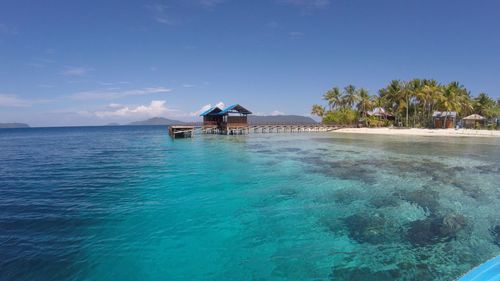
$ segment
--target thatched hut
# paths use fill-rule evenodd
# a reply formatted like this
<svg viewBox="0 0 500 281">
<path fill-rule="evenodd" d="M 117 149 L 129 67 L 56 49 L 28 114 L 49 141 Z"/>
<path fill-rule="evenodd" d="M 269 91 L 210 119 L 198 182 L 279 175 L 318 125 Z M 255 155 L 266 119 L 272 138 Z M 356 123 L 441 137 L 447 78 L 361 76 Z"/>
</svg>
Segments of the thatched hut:
<svg viewBox="0 0 500 281">
<path fill-rule="evenodd" d="M 483 127 L 485 124 L 486 118 L 478 114 L 472 114 L 462 119 L 462 124 L 464 128 L 474 128 Z"/>
</svg>

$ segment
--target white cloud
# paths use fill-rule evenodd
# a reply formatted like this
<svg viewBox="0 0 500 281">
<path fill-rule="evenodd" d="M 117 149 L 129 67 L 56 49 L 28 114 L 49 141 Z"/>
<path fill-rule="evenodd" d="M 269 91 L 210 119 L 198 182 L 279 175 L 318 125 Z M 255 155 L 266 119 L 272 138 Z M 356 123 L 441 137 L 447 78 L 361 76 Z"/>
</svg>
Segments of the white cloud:
<svg viewBox="0 0 500 281">
<path fill-rule="evenodd" d="M 277 110 L 276 110 L 270 113 L 260 112 L 254 112 L 254 115 L 259 116 L 274 116 L 285 115 L 285 113 Z"/>
<path fill-rule="evenodd" d="M 288 37 L 293 40 L 300 39 L 302 39 L 304 37 L 304 33 L 296 31 L 293 31 L 288 33 Z"/>
<path fill-rule="evenodd" d="M 193 84 L 191 84 L 186 83 L 182 85 L 182 87 L 187 88 L 194 88 L 197 86 Z"/>
<path fill-rule="evenodd" d="M 119 91 L 115 89 L 100 90 L 79 92 L 72 95 L 71 94 L 71 98 L 75 100 L 99 100 L 97 99 L 106 100 L 110 100 L 122 98 L 132 96 L 143 96 L 151 94 L 157 94 L 168 93 L 173 90 L 167 88 L 161 87 L 154 87 L 152 88 L 147 88 L 131 90 Z"/>
<path fill-rule="evenodd" d="M 315 9 L 322 8 L 326 7 L 330 5 L 330 0 L 277 0 L 278 3 L 290 5 L 307 8 L 310 9 L 314 8 Z"/>
<path fill-rule="evenodd" d="M 155 4 L 153 5 L 147 5 L 146 8 L 150 10 L 152 14 L 154 20 L 159 23 L 169 25 L 173 25 L 177 22 L 171 18 L 167 13 L 168 7 L 167 5 L 159 4 Z"/>
<path fill-rule="evenodd" d="M 13 35 L 17 35 L 18 33 L 18 32 L 17 28 L 11 25 L 6 24 L 2 23 L 0 23 L 0 34 Z"/>
<path fill-rule="evenodd" d="M 52 100 L 34 99 L 27 99 L 21 98 L 16 95 L 4 94 L 0 94 L 0 107 L 30 107 L 34 105 L 34 104 L 50 102 Z"/>
<path fill-rule="evenodd" d="M 201 0 L 199 1 L 200 5 L 201 5 L 206 8 L 211 9 L 215 8 L 218 5 L 222 4 L 225 1 L 223 0 Z"/>
<path fill-rule="evenodd" d="M 286 113 L 277 110 L 274 111 L 269 114 L 272 116 L 286 115 L 284 114 Z"/>
<path fill-rule="evenodd" d="M 15 95 L 10 95 L 0 94 L 0 106 L 5 107 L 28 107 L 32 106 L 33 102 L 33 101 L 25 99 L 20 98 Z"/>
<path fill-rule="evenodd" d="M 223 102 L 219 102 L 214 105 L 210 104 L 207 104 L 203 106 L 198 110 L 190 113 L 190 116 L 195 117 L 215 106 L 219 107 L 219 108 L 223 109 L 225 108 L 225 104 Z"/>
<path fill-rule="evenodd" d="M 85 67 L 67 67 L 61 72 L 63 75 L 70 76 L 84 76 L 88 74 L 89 72 L 93 71 L 93 68 Z"/>
<path fill-rule="evenodd" d="M 119 81 L 117 82 L 97 82 L 97 84 L 105 86 L 110 86 L 121 85 L 130 84 L 130 82 L 126 81 Z"/>
<path fill-rule="evenodd" d="M 108 110 L 102 111 L 98 111 L 94 112 L 84 111 L 80 112 L 80 114 L 85 115 L 92 115 L 96 116 L 100 118 L 115 117 L 120 117 L 143 116 L 148 116 L 150 117 L 163 115 L 177 111 L 166 106 L 166 101 L 162 100 L 154 100 L 148 105 L 140 105 L 136 107 L 130 107 L 125 105 L 115 104 L 113 103 L 108 106 Z"/>
<path fill-rule="evenodd" d="M 39 84 L 38 87 L 43 88 L 53 88 L 54 86 L 50 84 Z"/>
</svg>

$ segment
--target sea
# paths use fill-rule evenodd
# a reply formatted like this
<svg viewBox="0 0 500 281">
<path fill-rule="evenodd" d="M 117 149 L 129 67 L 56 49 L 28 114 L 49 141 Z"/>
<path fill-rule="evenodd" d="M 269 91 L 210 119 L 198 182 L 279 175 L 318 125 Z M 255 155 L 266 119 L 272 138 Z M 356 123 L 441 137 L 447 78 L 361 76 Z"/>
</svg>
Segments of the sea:
<svg viewBox="0 0 500 281">
<path fill-rule="evenodd" d="M 171 139 L 163 126 L 111 126 L 103 127 L 0 129 L 0 280 L 145 280 L 454 280 L 475 266 L 500 254 L 500 138 L 389 136 L 331 133 L 304 133 L 256 134 L 232 136 L 196 135 L 190 139 Z"/>
</svg>

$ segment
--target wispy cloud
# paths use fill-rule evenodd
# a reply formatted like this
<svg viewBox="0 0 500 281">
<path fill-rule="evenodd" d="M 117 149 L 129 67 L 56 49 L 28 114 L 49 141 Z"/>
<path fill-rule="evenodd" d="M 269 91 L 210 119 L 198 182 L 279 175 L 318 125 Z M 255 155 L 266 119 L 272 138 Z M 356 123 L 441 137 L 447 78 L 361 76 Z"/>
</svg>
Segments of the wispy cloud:
<svg viewBox="0 0 500 281">
<path fill-rule="evenodd" d="M 285 115 L 285 113 L 277 110 L 271 112 L 270 113 L 262 112 L 254 112 L 254 115 L 259 116 L 276 116 Z"/>
<path fill-rule="evenodd" d="M 6 94 L 0 94 L 0 107 L 30 107 L 34 105 L 34 104 L 50 102 L 52 100 L 36 99 L 28 99 L 22 98 L 16 95 Z"/>
<path fill-rule="evenodd" d="M 175 20 L 170 16 L 169 16 L 167 12 L 169 7 L 167 5 L 161 4 L 155 4 L 151 5 L 147 5 L 146 7 L 151 13 L 154 20 L 159 23 L 169 25 L 174 25 L 178 22 Z"/>
<path fill-rule="evenodd" d="M 283 4 L 295 6 L 308 9 L 318 9 L 328 7 L 330 4 L 330 0 L 277 0 L 278 3 Z"/>
<path fill-rule="evenodd" d="M 285 115 L 285 113 L 277 110 L 273 111 L 268 115 L 274 116 Z"/>
<path fill-rule="evenodd" d="M 54 86 L 55 85 L 47 84 L 38 84 L 38 87 L 43 88 L 53 88 Z"/>
<path fill-rule="evenodd" d="M 8 24 L 0 23 L 0 36 L 1 34 L 12 35 L 17 35 L 18 33 L 18 31 L 16 27 Z"/>
<path fill-rule="evenodd" d="M 291 31 L 293 32 L 289 32 L 288 35 L 289 39 L 296 40 L 301 39 L 303 38 L 305 34 L 303 32 L 295 31 Z"/>
<path fill-rule="evenodd" d="M 151 88 L 145 88 L 141 89 L 129 90 L 117 91 L 116 89 L 112 90 L 103 90 L 87 91 L 75 93 L 71 96 L 72 99 L 77 100 L 112 100 L 126 97 L 135 96 L 143 96 L 151 94 L 157 94 L 168 93 L 173 90 L 167 88 L 161 87 L 153 87 Z"/>
<path fill-rule="evenodd" d="M 209 9 L 212 9 L 221 4 L 225 2 L 225 0 L 200 0 L 199 3 L 202 6 Z"/>
<path fill-rule="evenodd" d="M 18 96 L 14 95 L 10 95 L 0 94 L 0 106 L 5 107 L 27 107 L 32 106 L 33 102 L 30 100 L 19 98 Z"/>
<path fill-rule="evenodd" d="M 79 114 L 83 115 L 92 116 L 96 116 L 100 118 L 118 117 L 119 118 L 131 117 L 148 116 L 150 117 L 166 115 L 173 112 L 176 112 L 177 110 L 166 107 L 166 100 L 154 100 L 148 105 L 140 105 L 135 107 L 131 107 L 126 105 L 117 104 L 113 103 L 109 105 L 106 110 L 98 111 L 80 111 Z"/>
<path fill-rule="evenodd" d="M 207 104 L 203 106 L 198 110 L 190 113 L 189 115 L 192 117 L 195 117 L 215 106 L 216 106 L 222 109 L 225 108 L 225 104 L 223 102 L 219 102 L 214 105 L 210 104 Z"/>
<path fill-rule="evenodd" d="M 50 64 L 54 64 L 55 62 L 55 60 L 47 58 L 33 58 L 32 60 L 27 63 L 25 64 L 36 68 L 43 68 Z"/>
<path fill-rule="evenodd" d="M 128 81 L 123 81 L 111 82 L 109 81 L 105 82 L 101 81 L 102 82 L 97 82 L 97 84 L 104 86 L 110 86 L 123 85 L 130 84 L 130 82 Z"/>
<path fill-rule="evenodd" d="M 84 76 L 95 69 L 88 67 L 73 67 L 69 66 L 64 68 L 61 72 L 61 74 L 68 76 Z"/>
<path fill-rule="evenodd" d="M 195 88 L 196 86 L 197 85 L 186 83 L 181 85 L 183 86 L 181 87 L 186 88 Z"/>
</svg>

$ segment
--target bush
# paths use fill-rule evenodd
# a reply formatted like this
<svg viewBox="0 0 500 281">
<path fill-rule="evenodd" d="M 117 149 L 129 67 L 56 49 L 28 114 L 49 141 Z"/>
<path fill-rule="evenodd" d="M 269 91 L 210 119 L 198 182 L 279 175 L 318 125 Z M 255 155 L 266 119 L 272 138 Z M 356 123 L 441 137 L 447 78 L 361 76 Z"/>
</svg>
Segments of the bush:
<svg viewBox="0 0 500 281">
<path fill-rule="evenodd" d="M 497 127 L 495 123 L 493 123 L 488 125 L 487 124 L 487 129 L 490 130 L 496 130 Z"/>
<path fill-rule="evenodd" d="M 351 126 L 355 124 L 357 119 L 357 111 L 350 109 L 340 109 L 342 110 L 331 111 L 327 112 L 325 116 L 323 118 L 322 123 L 326 124 L 343 125 L 351 125 Z"/>
</svg>

